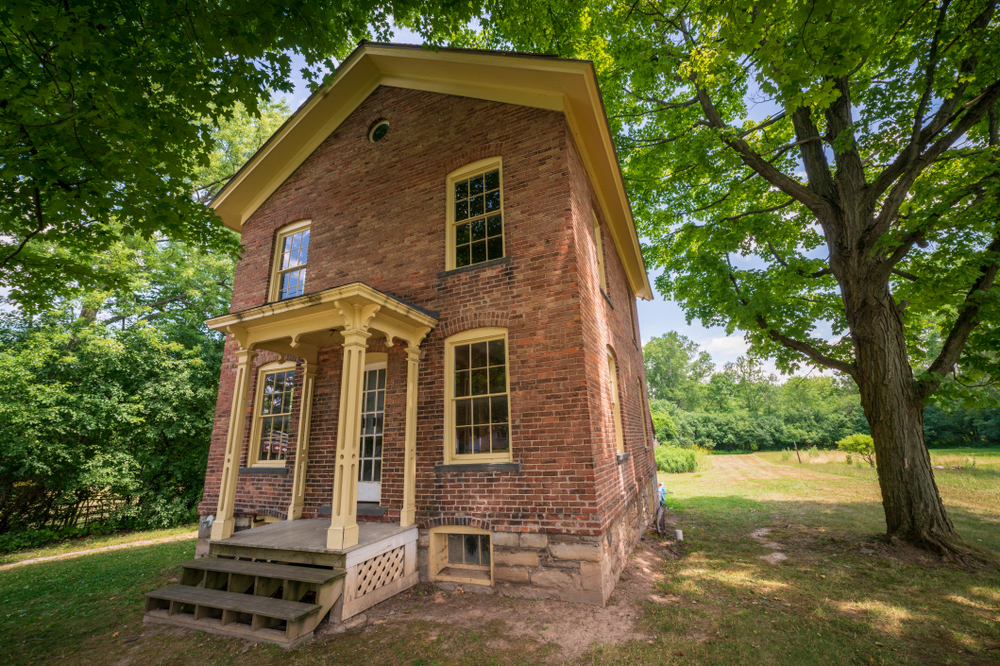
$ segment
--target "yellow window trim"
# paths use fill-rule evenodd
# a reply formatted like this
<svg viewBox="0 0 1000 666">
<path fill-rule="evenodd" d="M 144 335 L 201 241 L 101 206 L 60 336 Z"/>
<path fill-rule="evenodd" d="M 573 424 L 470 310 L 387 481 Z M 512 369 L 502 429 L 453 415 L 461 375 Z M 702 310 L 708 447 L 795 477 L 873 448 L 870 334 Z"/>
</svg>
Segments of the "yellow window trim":
<svg viewBox="0 0 1000 666">
<path fill-rule="evenodd" d="M 290 235 L 308 228 L 311 226 L 311 220 L 302 220 L 293 223 L 281 228 L 276 235 L 272 260 L 272 271 L 270 281 L 268 300 L 270 302 L 274 302 L 278 300 L 280 289 L 281 257 L 284 238 Z M 308 267 L 308 259 L 305 266 Z"/>
<path fill-rule="evenodd" d="M 444 442 L 444 464 L 451 464 L 493 462 L 511 462 L 514 445 L 512 431 L 512 403 L 510 391 L 510 369 L 508 329 L 496 327 L 488 327 L 464 331 L 453 335 L 445 340 L 445 393 L 444 416 L 445 431 Z M 508 398 L 508 435 L 510 444 L 506 453 L 454 454 L 454 436 L 455 432 L 454 419 L 454 348 L 458 345 L 500 338 L 504 339 L 506 374 L 506 391 Z"/>
<path fill-rule="evenodd" d="M 504 205 L 504 179 L 502 157 L 494 157 L 477 161 L 464 166 L 448 174 L 446 178 L 445 198 L 446 218 L 445 270 L 452 270 L 456 268 L 455 248 L 456 232 L 456 226 L 454 206 L 454 186 L 455 182 L 489 171 L 495 168 L 499 169 L 500 189 L 500 207 L 499 211 L 501 216 L 503 247 L 503 256 L 506 257 L 506 221 Z M 463 224 L 469 220 L 462 220 Z M 473 266 L 478 264 L 469 264 Z"/>
<path fill-rule="evenodd" d="M 493 585 L 493 556 L 494 546 L 492 538 L 493 533 L 487 530 L 467 526 L 450 525 L 431 528 L 429 534 L 429 571 L 431 580 L 447 581 L 470 584 Z M 490 537 L 490 566 L 484 566 L 451 564 L 447 560 L 447 537 L 452 534 L 462 534 L 484 535 Z M 487 572 L 490 576 L 487 582 L 480 575 Z M 480 576 L 463 574 L 467 571 L 471 573 L 479 572 Z M 448 568 L 448 573 L 441 572 Z"/>
<path fill-rule="evenodd" d="M 248 446 L 247 467 L 285 467 L 287 460 L 287 455 L 285 460 L 263 461 L 258 460 L 259 452 L 259 442 L 261 423 L 261 406 L 263 394 L 262 388 L 265 375 L 295 369 L 296 365 L 295 361 L 275 361 L 263 365 L 258 369 L 255 393 L 251 435 Z M 294 410 L 295 402 L 293 388 L 293 397 L 292 404 Z"/>
<path fill-rule="evenodd" d="M 595 242 L 595 251 L 597 258 L 600 287 L 607 293 L 607 284 L 602 236 L 602 232 L 599 219 L 597 215 L 596 210 L 592 207 L 591 212 Z"/>
<path fill-rule="evenodd" d="M 616 449 L 618 453 L 624 453 L 624 447 L 621 416 L 621 408 L 616 369 L 616 359 L 612 350 L 609 347 L 607 353 L 610 383 L 611 401 L 611 406 L 613 414 L 615 435 Z"/>
</svg>

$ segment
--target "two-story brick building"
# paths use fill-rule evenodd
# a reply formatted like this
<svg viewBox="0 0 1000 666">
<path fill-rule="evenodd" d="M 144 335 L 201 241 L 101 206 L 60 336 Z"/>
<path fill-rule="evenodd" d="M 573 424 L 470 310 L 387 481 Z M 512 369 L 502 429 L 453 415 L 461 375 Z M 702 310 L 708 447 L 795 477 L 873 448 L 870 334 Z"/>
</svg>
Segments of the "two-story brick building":
<svg viewBox="0 0 1000 666">
<path fill-rule="evenodd" d="M 307 635 L 327 609 L 340 620 L 423 579 L 512 595 L 604 603 L 650 515 L 655 471 L 635 300 L 652 296 L 592 64 L 544 56 L 363 44 L 340 67 L 332 84 L 312 96 L 225 187 L 212 204 L 226 225 L 241 234 L 244 251 L 236 269 L 231 314 L 208 322 L 228 335 L 201 514 L 206 520 L 199 551 L 214 556 L 186 564 L 182 585 L 151 595 L 148 618 L 291 643 Z M 236 594 L 283 600 L 283 611 L 251 608 Z"/>
</svg>

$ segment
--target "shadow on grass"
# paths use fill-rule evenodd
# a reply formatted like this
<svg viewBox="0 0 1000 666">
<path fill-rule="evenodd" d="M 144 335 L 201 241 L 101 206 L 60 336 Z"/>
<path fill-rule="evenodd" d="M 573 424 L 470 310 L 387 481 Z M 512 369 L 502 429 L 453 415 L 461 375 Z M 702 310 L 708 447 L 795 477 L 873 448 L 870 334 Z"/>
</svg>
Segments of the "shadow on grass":
<svg viewBox="0 0 1000 666">
<path fill-rule="evenodd" d="M 674 502 L 678 527 L 684 530 L 685 541 L 675 546 L 678 557 L 665 563 L 663 581 L 645 603 L 645 622 L 655 638 L 648 642 L 594 649 L 586 656 L 591 663 L 736 664 L 1000 664 L 1000 571 L 994 568 L 966 570 L 909 547 L 890 544 L 881 536 L 885 530 L 881 504 L 869 502 L 763 501 L 732 495 L 682 498 Z M 950 514 L 966 540 L 984 539 L 977 544 L 1000 552 L 1000 518 L 952 508 Z"/>
</svg>

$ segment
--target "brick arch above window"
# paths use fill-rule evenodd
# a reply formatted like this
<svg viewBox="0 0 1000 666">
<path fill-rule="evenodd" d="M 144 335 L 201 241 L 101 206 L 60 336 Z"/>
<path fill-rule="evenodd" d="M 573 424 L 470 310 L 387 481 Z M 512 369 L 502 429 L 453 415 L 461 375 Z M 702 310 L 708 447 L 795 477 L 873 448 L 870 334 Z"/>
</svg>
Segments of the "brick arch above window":
<svg viewBox="0 0 1000 666">
<path fill-rule="evenodd" d="M 498 157 L 502 156 L 504 149 L 504 142 L 495 142 L 478 147 L 467 149 L 457 154 L 447 161 L 445 165 L 445 172 L 450 173 L 466 165 L 485 159 Z"/>
<path fill-rule="evenodd" d="M 469 517 L 442 516 L 426 520 L 421 527 L 428 529 L 439 527 L 454 526 L 460 526 L 471 527 L 492 532 L 491 520 L 483 518 Z"/>
<path fill-rule="evenodd" d="M 464 313 L 448 319 L 440 325 L 437 330 L 441 337 L 447 338 L 467 330 L 479 328 L 508 328 L 510 316 L 509 312 L 488 311 L 484 312 Z"/>
</svg>

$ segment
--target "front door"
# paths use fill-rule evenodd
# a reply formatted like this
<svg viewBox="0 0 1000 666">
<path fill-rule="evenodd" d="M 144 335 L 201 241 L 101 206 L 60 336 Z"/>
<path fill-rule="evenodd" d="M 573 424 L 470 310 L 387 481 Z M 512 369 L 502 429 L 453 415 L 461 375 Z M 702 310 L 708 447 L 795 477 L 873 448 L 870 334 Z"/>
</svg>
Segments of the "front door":
<svg viewBox="0 0 1000 666">
<path fill-rule="evenodd" d="M 385 396 L 386 362 L 367 364 L 364 375 L 362 402 L 361 450 L 359 473 L 358 502 L 380 502 Z"/>
</svg>

